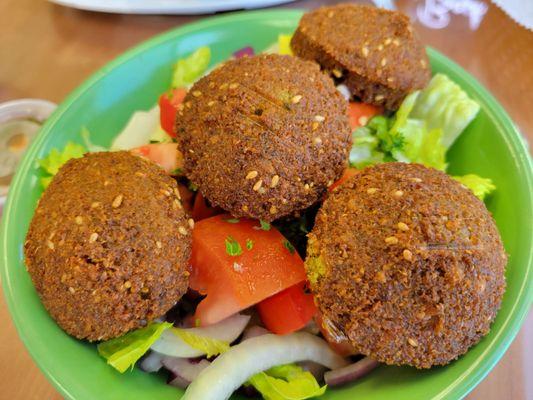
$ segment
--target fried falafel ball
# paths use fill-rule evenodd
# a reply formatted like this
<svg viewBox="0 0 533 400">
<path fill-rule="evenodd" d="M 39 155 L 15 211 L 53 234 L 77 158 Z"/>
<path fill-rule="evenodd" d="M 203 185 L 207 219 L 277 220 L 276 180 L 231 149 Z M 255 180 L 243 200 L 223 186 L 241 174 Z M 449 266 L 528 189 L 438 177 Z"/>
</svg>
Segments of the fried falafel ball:
<svg viewBox="0 0 533 400">
<path fill-rule="evenodd" d="M 344 83 L 355 97 L 366 103 L 382 106 L 391 110 L 397 109 L 403 100 L 410 92 L 424 88 L 430 79 L 429 61 L 424 48 L 414 33 L 408 17 L 400 12 L 387 10 L 364 5 L 342 4 L 336 6 L 322 7 L 304 14 L 291 41 L 292 50 L 296 55 L 305 59 L 316 61 L 338 81 Z"/>
<path fill-rule="evenodd" d="M 45 307 L 61 328 L 76 338 L 92 341 L 110 339 L 142 326 L 163 315 L 176 303 L 187 290 L 189 273 L 187 267 L 191 249 L 191 228 L 181 205 L 176 182 L 155 164 L 126 152 L 87 153 L 83 158 L 69 160 L 59 171 L 41 197 L 31 223 L 25 242 L 25 259 L 28 272 Z"/>
<path fill-rule="evenodd" d="M 460 356 L 487 334 L 500 306 L 505 287 L 504 271 L 507 259 L 497 227 L 485 206 L 473 193 L 442 172 L 416 164 L 387 163 L 364 169 L 334 191 L 323 204 L 309 239 L 306 268 L 323 321 L 323 327 L 334 337 L 348 340 L 357 351 L 383 363 L 424 368 L 446 364 Z"/>
<path fill-rule="evenodd" d="M 309 207 L 321 198 L 330 184 L 340 177 L 346 166 L 351 142 L 351 135 L 347 114 L 347 104 L 335 88 L 331 79 L 321 72 L 317 64 L 289 56 L 272 54 L 247 57 L 229 61 L 198 81 L 188 93 L 177 118 L 177 136 L 184 154 L 186 175 L 212 204 L 228 211 L 236 217 L 247 217 L 271 221 Z"/>
</svg>

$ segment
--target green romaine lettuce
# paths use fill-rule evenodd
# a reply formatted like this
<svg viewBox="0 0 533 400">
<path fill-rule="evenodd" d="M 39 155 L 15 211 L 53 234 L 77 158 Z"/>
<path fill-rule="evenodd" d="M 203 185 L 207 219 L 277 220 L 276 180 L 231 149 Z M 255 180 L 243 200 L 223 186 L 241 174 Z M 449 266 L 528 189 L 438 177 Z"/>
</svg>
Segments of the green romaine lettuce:
<svg viewBox="0 0 533 400">
<path fill-rule="evenodd" d="M 444 171 L 446 168 L 445 156 L 446 150 L 441 142 L 442 136 L 442 130 L 438 129 L 427 130 L 425 124 L 421 121 L 408 119 L 399 134 L 404 138 L 404 145 L 401 151 L 392 151 L 393 158 L 398 161 L 420 163 L 429 167 Z"/>
<path fill-rule="evenodd" d="M 395 117 L 377 116 L 371 119 L 367 125 L 356 130 L 353 134 L 353 146 L 350 153 L 350 163 L 352 167 L 360 168 L 382 162 L 396 161 L 421 163 L 427 166 L 442 170 L 446 168 L 445 157 L 445 149 L 441 143 L 442 131 L 437 129 L 428 131 L 423 121 L 406 118 L 405 109 L 400 108 Z"/>
<path fill-rule="evenodd" d="M 269 400 L 301 400 L 319 396 L 323 394 L 328 389 L 326 385 L 320 387 L 313 375 L 309 372 L 305 371 L 299 366 L 292 364 L 274 367 L 266 371 L 256 374 L 249 379 L 248 383 L 260 392 L 264 399 Z"/>
<path fill-rule="evenodd" d="M 424 90 L 407 95 L 395 115 L 388 117 L 382 115 L 372 118 L 367 125 L 356 130 L 353 134 L 353 146 L 350 153 L 350 163 L 352 167 L 360 168 L 382 162 L 394 161 L 418 163 L 444 171 L 447 167 L 445 156 L 448 149 L 459 135 L 474 118 L 479 110 L 479 105 L 473 100 L 456 84 L 443 74 L 436 74 Z M 481 199 L 496 188 L 489 179 L 481 178 L 474 175 L 456 178 L 473 191 Z"/>
<path fill-rule="evenodd" d="M 363 168 L 367 166 L 379 163 L 384 162 L 384 153 L 379 148 L 379 140 L 372 129 L 366 126 L 354 131 L 352 135 L 353 139 L 353 146 L 350 152 L 349 159 L 350 165 L 357 168 Z"/>
<path fill-rule="evenodd" d="M 161 335 L 164 331 L 173 325 L 167 322 L 157 323 L 153 322 L 143 328 L 135 330 L 115 339 L 100 343 L 97 347 L 99 354 L 106 359 L 109 364 L 122 373 L 131 367 L 132 368 L 139 359 L 148 351 L 150 347 Z"/>
<path fill-rule="evenodd" d="M 445 157 L 446 150 L 441 143 L 442 131 L 438 129 L 428 129 L 425 121 L 410 118 L 410 115 L 419 97 L 419 92 L 414 92 L 406 97 L 402 104 L 394 116 L 390 118 L 388 124 L 385 124 L 380 120 L 376 135 L 380 142 L 379 146 L 386 156 L 384 161 L 396 161 L 420 163 L 443 171 L 446 168 Z M 371 128 L 377 123 L 373 120 L 380 119 L 388 119 L 382 116 L 379 116 L 372 119 L 369 124 Z"/>
<path fill-rule="evenodd" d="M 187 87 L 195 82 L 207 70 L 211 57 L 211 52 L 209 47 L 200 47 L 192 54 L 185 58 L 178 60 L 174 67 L 172 82 L 172 88 L 176 88 Z"/>
<path fill-rule="evenodd" d="M 392 124 L 391 129 L 397 131 L 405 126 L 412 110 L 417 100 L 420 93 L 418 91 L 410 94 L 405 98 L 399 108 L 395 114 L 395 117 Z"/>
<path fill-rule="evenodd" d="M 441 170 L 446 169 L 445 153 L 459 135 L 473 119 L 479 110 L 479 105 L 473 100 L 456 84 L 443 74 L 436 74 L 432 79 L 427 87 L 421 91 L 412 93 L 406 97 L 393 117 L 378 116 L 373 118 L 366 127 L 359 128 L 354 134 L 354 144 L 350 157 L 351 165 L 355 167 L 364 166 L 382 161 L 416 162 Z M 373 136 L 377 138 L 377 142 L 369 140 Z"/>
<path fill-rule="evenodd" d="M 81 158 L 86 151 L 86 149 L 81 145 L 69 141 L 61 151 L 57 149 L 52 149 L 48 155 L 38 161 L 38 165 L 43 171 L 45 176 L 41 177 L 40 182 L 43 188 L 46 188 L 50 183 L 52 179 L 59 170 L 61 166 L 65 164 L 69 160 L 73 158 Z"/>
<path fill-rule="evenodd" d="M 473 174 L 469 174 L 462 176 L 454 176 L 453 178 L 462 184 L 473 192 L 476 197 L 483 201 L 487 195 L 493 192 L 496 188 L 491 179 L 487 178 L 483 178 Z"/>
<path fill-rule="evenodd" d="M 476 116 L 480 108 L 478 104 L 473 100 L 454 82 L 445 75 L 441 74 L 435 74 L 426 88 L 421 91 L 408 117 L 425 121 L 428 130 L 437 129 L 442 129 L 442 144 L 447 150 L 468 125 Z"/>
<path fill-rule="evenodd" d="M 187 344 L 193 348 L 197 349 L 205 353 L 208 358 L 222 353 L 227 351 L 230 347 L 228 342 L 216 339 L 210 338 L 206 336 L 200 336 L 183 329 L 176 328 L 172 328 L 171 332 L 175 334 L 180 338 Z"/>
</svg>

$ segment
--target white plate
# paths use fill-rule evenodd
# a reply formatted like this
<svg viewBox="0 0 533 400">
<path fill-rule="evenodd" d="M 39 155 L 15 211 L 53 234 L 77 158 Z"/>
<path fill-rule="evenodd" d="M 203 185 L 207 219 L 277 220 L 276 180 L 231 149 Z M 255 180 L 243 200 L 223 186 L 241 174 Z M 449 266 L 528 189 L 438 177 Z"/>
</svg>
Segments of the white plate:
<svg viewBox="0 0 533 400">
<path fill-rule="evenodd" d="M 55 3 L 65 6 L 86 10 L 113 13 L 138 14 L 202 14 L 241 9 L 250 9 L 273 6 L 294 1 L 295 0 L 49 0 Z"/>
</svg>

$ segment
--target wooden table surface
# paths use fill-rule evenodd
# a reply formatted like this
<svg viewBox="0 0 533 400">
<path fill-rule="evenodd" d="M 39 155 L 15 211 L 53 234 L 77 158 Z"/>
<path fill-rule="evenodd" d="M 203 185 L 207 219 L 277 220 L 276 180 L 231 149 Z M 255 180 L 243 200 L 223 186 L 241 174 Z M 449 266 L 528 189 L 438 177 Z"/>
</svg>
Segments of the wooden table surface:
<svg viewBox="0 0 533 400">
<path fill-rule="evenodd" d="M 87 12 L 61 7 L 42 0 L 0 0 L 0 101 L 26 97 L 43 98 L 58 102 L 95 70 L 128 48 L 158 33 L 202 17 L 113 15 Z M 421 11 L 423 6 L 435 2 L 430 0 L 410 1 L 402 0 L 395 3 L 416 21 L 415 26 L 423 41 L 455 60 L 486 86 L 502 104 L 527 138 L 533 141 L 533 33 L 516 24 L 487 0 L 470 0 L 470 3 L 486 4 L 488 9 L 477 29 L 470 27 L 472 18 L 464 15 L 449 14 L 449 26 L 440 29 L 428 28 L 428 20 Z M 32 361 L 17 335 L 2 296 L 0 296 L 0 370 L 0 397 L 5 399 L 52 400 L 61 398 Z M 532 314 L 501 361 L 488 376 L 467 398 L 482 400 L 510 399 L 517 400 L 533 399 L 533 384 L 530 379 L 533 368 L 533 319 Z M 336 1 L 297 1 L 285 7 L 312 8 L 322 4 L 332 4 Z M 440 22 L 447 17 L 441 15 Z"/>
</svg>

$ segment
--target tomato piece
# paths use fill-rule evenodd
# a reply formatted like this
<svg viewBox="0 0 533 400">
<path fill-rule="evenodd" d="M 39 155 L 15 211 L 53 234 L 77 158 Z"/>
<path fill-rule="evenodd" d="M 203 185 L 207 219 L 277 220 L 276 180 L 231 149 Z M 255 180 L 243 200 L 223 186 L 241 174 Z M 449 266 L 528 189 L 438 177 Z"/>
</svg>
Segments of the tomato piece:
<svg viewBox="0 0 533 400">
<path fill-rule="evenodd" d="M 176 137 L 176 133 L 174 129 L 178 107 L 183 101 L 188 90 L 182 88 L 178 88 L 165 93 L 161 95 L 159 99 L 160 115 L 160 122 L 162 129 L 172 137 Z"/>
<path fill-rule="evenodd" d="M 159 165 L 161 167 L 168 173 L 172 173 L 174 171 L 183 167 L 183 156 L 177 147 L 177 143 L 156 143 L 154 144 L 147 144 L 131 150 L 132 153 L 139 155 L 148 159 Z"/>
<path fill-rule="evenodd" d="M 213 207 L 207 204 L 206 200 L 199 191 L 196 195 L 192 211 L 192 217 L 194 221 L 199 221 L 219 214 L 223 211 L 217 207 Z"/>
<path fill-rule="evenodd" d="M 206 296 L 198 305 L 195 316 L 201 326 L 213 324 L 226 318 L 306 279 L 303 261 L 298 254 L 275 228 L 269 226 L 269 230 L 262 229 L 259 221 L 243 219 L 236 220 L 225 214 L 198 221 L 194 227 L 191 264 L 190 288 Z"/>
<path fill-rule="evenodd" d="M 383 109 L 379 107 L 364 103 L 358 102 L 350 102 L 348 112 L 349 117 L 349 121 L 352 131 L 362 126 L 366 125 L 369 119 L 376 115 L 383 113 Z"/>
<path fill-rule="evenodd" d="M 331 185 L 328 187 L 328 191 L 332 192 L 331 191 L 342 184 L 357 173 L 358 171 L 357 169 L 353 168 L 347 168 L 341 177 Z"/>
<path fill-rule="evenodd" d="M 336 336 L 331 333 L 326 327 L 323 319 L 320 313 L 317 312 L 315 319 L 317 325 L 326 341 L 327 341 L 331 348 L 340 355 L 344 357 L 352 355 L 356 355 L 359 353 L 346 337 Z"/>
<path fill-rule="evenodd" d="M 306 282 L 301 282 L 260 302 L 256 306 L 262 321 L 267 329 L 276 334 L 287 334 L 301 329 L 308 324 L 317 312 L 317 309 L 314 303 L 313 295 L 305 291 Z"/>
</svg>

